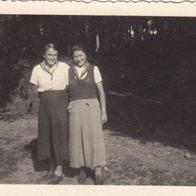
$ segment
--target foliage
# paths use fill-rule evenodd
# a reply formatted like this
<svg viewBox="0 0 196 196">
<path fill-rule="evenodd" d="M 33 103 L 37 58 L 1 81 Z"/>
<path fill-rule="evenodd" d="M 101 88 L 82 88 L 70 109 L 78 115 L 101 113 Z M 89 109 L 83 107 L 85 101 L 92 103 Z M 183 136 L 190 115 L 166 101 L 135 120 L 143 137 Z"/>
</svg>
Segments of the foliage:
<svg viewBox="0 0 196 196">
<path fill-rule="evenodd" d="M 0 15 L 0 52 L 2 57 L 0 60 L 0 90 L 1 94 L 0 99 L 0 106 L 4 106 L 14 100 L 13 97 L 17 95 L 23 99 L 28 99 L 27 91 L 29 74 L 35 64 L 41 61 L 45 43 L 50 42 L 54 42 L 59 50 L 59 56 L 62 61 L 70 55 L 71 46 L 75 43 L 79 42 L 85 45 L 89 56 L 97 62 L 106 76 L 106 83 L 110 87 L 114 88 L 120 86 L 126 87 L 127 90 L 136 92 L 142 94 L 148 94 L 148 96 L 154 96 L 158 90 L 165 93 L 168 89 L 165 87 L 169 85 L 174 89 L 181 84 L 181 79 L 176 74 L 174 70 L 177 70 L 178 75 L 183 75 L 184 84 L 189 84 L 189 73 L 194 71 L 194 67 L 189 65 L 190 70 L 186 70 L 187 63 L 178 61 L 179 55 L 187 55 L 196 48 L 195 41 L 196 23 L 194 18 L 139 17 L 87 16 L 54 16 Z M 182 70 L 186 72 L 186 76 L 182 74 Z M 192 65 L 196 62 L 192 60 Z M 163 97 L 159 93 L 158 97 Z M 176 78 L 179 80 L 172 80 Z M 118 81 L 118 83 L 112 81 Z"/>
</svg>

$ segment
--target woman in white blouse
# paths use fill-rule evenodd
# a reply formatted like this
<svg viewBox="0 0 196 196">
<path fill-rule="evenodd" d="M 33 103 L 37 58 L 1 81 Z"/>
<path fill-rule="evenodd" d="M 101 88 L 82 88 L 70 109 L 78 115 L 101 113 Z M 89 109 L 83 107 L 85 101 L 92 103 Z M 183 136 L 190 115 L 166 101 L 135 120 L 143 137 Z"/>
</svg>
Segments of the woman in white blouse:
<svg viewBox="0 0 196 196">
<path fill-rule="evenodd" d="M 58 61 L 58 51 L 55 49 L 54 44 L 47 44 L 45 48 L 44 59 L 40 64 L 36 65 L 33 69 L 30 81 L 32 85 L 32 91 L 34 95 L 40 97 L 38 120 L 38 160 L 50 160 L 50 168 L 48 174 L 48 184 L 58 184 L 62 180 L 63 176 L 63 162 L 68 160 L 68 131 L 67 112 L 65 108 L 67 108 L 67 94 L 66 89 L 68 82 L 68 72 L 69 66 L 66 64 Z"/>
</svg>

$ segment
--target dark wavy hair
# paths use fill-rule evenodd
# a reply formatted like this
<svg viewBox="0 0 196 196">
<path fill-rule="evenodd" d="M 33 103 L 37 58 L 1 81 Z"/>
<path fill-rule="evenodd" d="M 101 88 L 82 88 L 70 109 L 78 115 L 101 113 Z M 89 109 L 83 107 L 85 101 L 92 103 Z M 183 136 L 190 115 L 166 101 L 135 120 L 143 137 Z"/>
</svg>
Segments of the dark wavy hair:
<svg viewBox="0 0 196 196">
<path fill-rule="evenodd" d="M 71 53 L 73 57 L 73 53 L 76 51 L 80 50 L 84 52 L 85 53 L 86 53 L 86 49 L 83 45 L 79 44 L 74 44 L 76 45 L 73 45 Z"/>
</svg>

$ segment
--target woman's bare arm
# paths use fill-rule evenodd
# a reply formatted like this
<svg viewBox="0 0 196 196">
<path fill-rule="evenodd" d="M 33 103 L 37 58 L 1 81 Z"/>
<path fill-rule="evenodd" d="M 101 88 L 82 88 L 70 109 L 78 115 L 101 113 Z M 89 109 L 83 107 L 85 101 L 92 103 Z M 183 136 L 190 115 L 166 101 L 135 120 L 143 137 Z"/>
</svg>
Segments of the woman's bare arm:
<svg viewBox="0 0 196 196">
<path fill-rule="evenodd" d="M 38 86 L 34 84 L 31 83 L 30 86 L 30 91 L 34 98 L 38 98 Z"/>
<path fill-rule="evenodd" d="M 98 92 L 99 96 L 101 109 L 101 113 L 102 123 L 105 124 L 103 123 L 107 122 L 108 118 L 107 119 L 106 104 L 106 99 L 104 90 L 102 82 L 98 82 L 97 85 Z"/>
</svg>

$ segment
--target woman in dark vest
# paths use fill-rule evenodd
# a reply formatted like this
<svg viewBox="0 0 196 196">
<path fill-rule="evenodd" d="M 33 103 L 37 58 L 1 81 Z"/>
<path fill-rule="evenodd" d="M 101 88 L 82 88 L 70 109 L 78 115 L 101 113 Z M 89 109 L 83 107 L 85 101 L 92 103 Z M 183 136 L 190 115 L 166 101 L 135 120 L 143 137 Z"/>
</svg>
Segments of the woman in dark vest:
<svg viewBox="0 0 196 196">
<path fill-rule="evenodd" d="M 74 64 L 69 71 L 69 100 L 70 102 L 68 107 L 69 113 L 69 146 L 70 162 L 70 166 L 74 168 L 80 168 L 80 174 L 78 177 L 78 182 L 83 184 L 88 176 L 86 170 L 88 167 L 94 171 L 95 179 L 95 184 L 103 184 L 104 182 L 103 172 L 106 165 L 105 150 L 103 134 L 102 125 L 104 123 L 107 121 L 106 106 L 105 95 L 102 83 L 101 75 L 97 66 L 93 66 L 87 61 L 86 54 L 82 47 L 78 45 L 74 45 L 72 49 L 73 60 Z"/>
<path fill-rule="evenodd" d="M 68 72 L 69 66 L 66 64 L 58 61 L 58 53 L 53 44 L 47 44 L 45 50 L 44 57 L 44 61 L 34 67 L 32 73 L 30 81 L 32 85 L 32 91 L 35 96 L 39 96 L 40 100 L 39 106 L 38 121 L 38 160 L 50 160 L 50 168 L 48 172 L 48 184 L 58 184 L 62 180 L 63 176 L 63 162 L 68 159 L 68 121 L 66 108 L 67 106 L 67 96 L 66 89 L 68 82 Z"/>
</svg>

